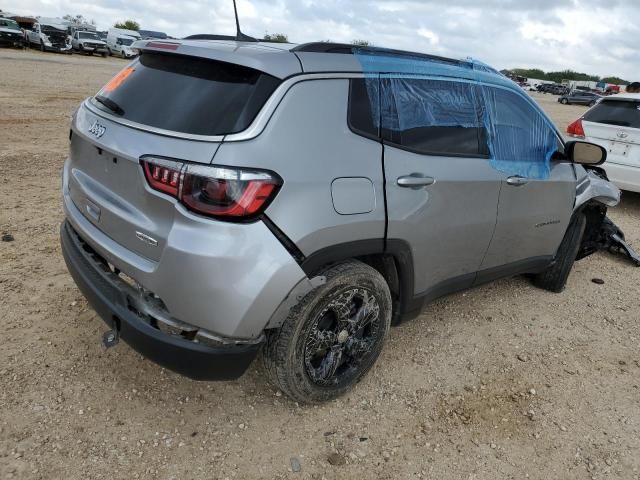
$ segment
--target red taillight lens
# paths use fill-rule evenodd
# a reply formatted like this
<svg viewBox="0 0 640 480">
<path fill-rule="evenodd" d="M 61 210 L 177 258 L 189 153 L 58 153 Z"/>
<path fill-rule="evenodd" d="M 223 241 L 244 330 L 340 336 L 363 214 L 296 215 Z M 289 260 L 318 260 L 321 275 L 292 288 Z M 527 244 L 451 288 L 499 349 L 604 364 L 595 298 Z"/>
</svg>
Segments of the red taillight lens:
<svg viewBox="0 0 640 480">
<path fill-rule="evenodd" d="M 571 136 L 575 137 L 584 138 L 585 134 L 582 123 L 582 119 L 579 119 L 575 121 L 568 125 L 567 129 L 567 133 Z"/>
<path fill-rule="evenodd" d="M 181 171 L 183 166 L 181 163 L 160 159 L 141 160 L 141 161 L 147 181 L 152 188 L 171 195 L 177 197 L 178 193 L 181 175 Z"/>
<path fill-rule="evenodd" d="M 263 211 L 267 204 L 273 197 L 280 184 L 280 180 L 269 173 L 216 167 L 212 168 L 188 165 L 184 176 L 181 200 L 189 209 L 202 214 L 218 217 L 237 218 L 251 217 Z"/>
<path fill-rule="evenodd" d="M 247 220 L 263 212 L 267 205 L 274 197 L 281 184 L 281 179 L 274 174 L 262 171 L 224 167 L 188 164 L 156 158 L 143 158 L 141 161 L 146 179 L 151 187 L 178 198 L 187 208 L 197 213 L 218 218 Z"/>
</svg>

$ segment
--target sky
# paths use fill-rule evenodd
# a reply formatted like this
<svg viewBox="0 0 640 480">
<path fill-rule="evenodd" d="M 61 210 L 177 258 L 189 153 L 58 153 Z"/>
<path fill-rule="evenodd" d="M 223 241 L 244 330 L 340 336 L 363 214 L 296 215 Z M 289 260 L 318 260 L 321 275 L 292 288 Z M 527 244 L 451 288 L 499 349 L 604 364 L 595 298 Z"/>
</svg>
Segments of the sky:
<svg viewBox="0 0 640 480">
<path fill-rule="evenodd" d="M 285 33 L 293 43 L 324 40 L 347 42 L 362 38 L 377 46 L 410 50 L 457 58 L 473 57 L 498 68 L 541 68 L 545 71 L 571 69 L 601 76 L 615 75 L 631 81 L 640 81 L 640 0 L 434 0 L 237 0 L 241 26 L 244 33 L 257 37 L 269 33 Z M 15 13 L 53 17 L 77 13 L 96 21 L 99 30 L 105 30 L 118 20 L 133 19 L 139 22 L 142 29 L 163 31 L 178 38 L 197 33 L 235 34 L 232 0 L 0 0 L 0 9 Z"/>
</svg>

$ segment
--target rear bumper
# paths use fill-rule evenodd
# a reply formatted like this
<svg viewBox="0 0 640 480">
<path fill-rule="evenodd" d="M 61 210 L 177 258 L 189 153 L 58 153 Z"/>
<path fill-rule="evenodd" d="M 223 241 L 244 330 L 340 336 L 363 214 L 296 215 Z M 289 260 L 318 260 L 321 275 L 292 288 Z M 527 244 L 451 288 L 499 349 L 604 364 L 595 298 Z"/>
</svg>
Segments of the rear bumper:
<svg viewBox="0 0 640 480">
<path fill-rule="evenodd" d="M 260 348 L 261 343 L 247 344 L 233 344 L 228 346 L 212 347 L 163 332 L 153 326 L 132 310 L 126 291 L 118 286 L 115 274 L 100 267 L 100 263 L 84 250 L 81 241 L 66 220 L 61 227 L 61 242 L 63 255 L 69 271 L 78 287 L 98 314 L 110 327 L 118 330 L 121 338 L 135 350 L 161 366 L 196 380 L 229 380 L 238 378 L 244 373 L 256 356 Z"/>
<path fill-rule="evenodd" d="M 602 166 L 606 172 L 610 181 L 623 190 L 635 192 L 640 192 L 640 167 L 618 164 L 607 161 Z"/>
</svg>

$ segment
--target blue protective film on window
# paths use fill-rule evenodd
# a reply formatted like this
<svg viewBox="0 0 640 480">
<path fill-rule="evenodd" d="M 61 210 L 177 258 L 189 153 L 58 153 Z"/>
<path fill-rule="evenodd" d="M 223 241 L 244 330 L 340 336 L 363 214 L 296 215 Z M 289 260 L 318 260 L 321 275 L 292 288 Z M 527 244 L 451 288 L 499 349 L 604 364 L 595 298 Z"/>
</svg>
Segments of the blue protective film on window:
<svg viewBox="0 0 640 480">
<path fill-rule="evenodd" d="M 487 134 L 487 143 L 491 165 L 497 170 L 507 174 L 542 180 L 550 175 L 550 159 L 559 146 L 554 128 L 529 97 L 517 90 L 513 83 L 489 66 L 474 60 L 457 62 L 444 59 L 399 54 L 356 48 L 353 52 L 362 66 L 366 81 L 374 123 L 378 127 L 394 131 L 401 131 L 413 128 L 434 126 L 439 127 L 459 126 L 469 128 L 485 127 Z"/>
</svg>

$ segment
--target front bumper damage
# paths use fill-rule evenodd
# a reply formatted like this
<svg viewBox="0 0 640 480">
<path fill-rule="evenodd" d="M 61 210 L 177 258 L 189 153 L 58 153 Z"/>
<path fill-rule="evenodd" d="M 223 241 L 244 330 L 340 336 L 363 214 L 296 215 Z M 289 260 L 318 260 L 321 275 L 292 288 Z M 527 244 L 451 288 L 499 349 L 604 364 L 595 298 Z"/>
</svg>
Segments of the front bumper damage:
<svg viewBox="0 0 640 480">
<path fill-rule="evenodd" d="M 598 169 L 592 169 L 587 172 L 586 176 L 582 178 L 577 187 L 575 211 L 580 211 L 584 213 L 587 219 L 587 224 L 581 245 L 576 260 L 584 258 L 598 251 L 608 251 L 626 256 L 635 266 L 640 266 L 640 256 L 625 239 L 625 235 L 617 225 L 606 215 L 608 207 L 616 206 L 620 200 L 620 190 L 608 180 L 605 171 Z"/>
<path fill-rule="evenodd" d="M 577 260 L 590 255 L 598 251 L 608 251 L 615 254 L 620 254 L 628 258 L 636 267 L 640 267 L 640 256 L 625 239 L 625 236 L 618 226 L 609 218 L 605 215 L 599 219 L 599 227 L 585 230 L 585 234 L 581 248 L 578 253 Z"/>
</svg>

